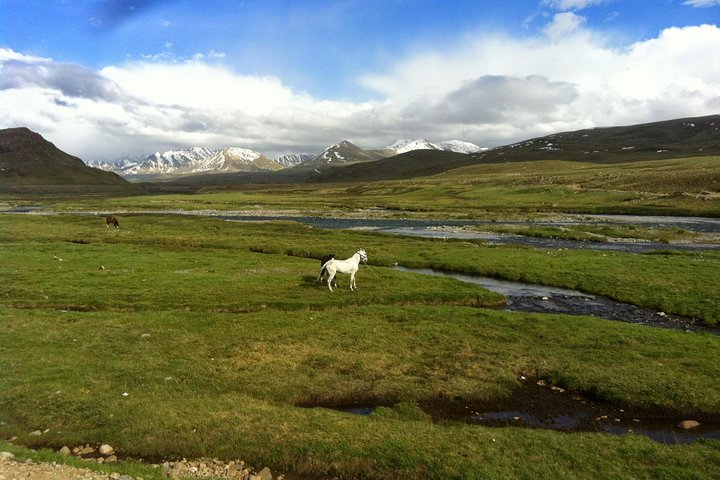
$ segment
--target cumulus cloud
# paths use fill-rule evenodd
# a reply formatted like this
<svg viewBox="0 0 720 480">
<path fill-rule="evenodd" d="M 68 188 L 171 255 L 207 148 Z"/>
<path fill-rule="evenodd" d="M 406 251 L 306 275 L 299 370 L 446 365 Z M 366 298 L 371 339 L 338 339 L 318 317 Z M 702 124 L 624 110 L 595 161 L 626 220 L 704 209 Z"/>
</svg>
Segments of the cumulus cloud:
<svg viewBox="0 0 720 480">
<path fill-rule="evenodd" d="M 554 82 L 542 76 L 532 75 L 524 77 L 485 75 L 466 84 L 445 96 L 426 114 L 430 117 L 457 124 L 475 124 L 508 123 L 517 119 L 518 112 L 528 112 L 537 122 L 548 121 L 558 117 L 564 106 L 571 103 L 577 96 L 576 86 L 566 82 Z"/>
<path fill-rule="evenodd" d="M 289 152 L 315 152 L 346 138 L 365 148 L 380 148 L 399 138 L 422 137 L 437 141 L 455 137 L 489 147 L 542 134 L 601 125 L 631 124 L 668 118 L 716 113 L 720 108 L 720 62 L 708 52 L 720 51 L 720 28 L 710 25 L 666 29 L 656 37 L 620 49 L 605 43 L 576 17 L 564 17 L 570 27 L 523 39 L 485 33 L 466 37 L 449 47 L 402 58 L 381 73 L 368 74 L 359 79 L 361 86 L 373 91 L 373 101 L 326 100 L 292 88 L 279 77 L 241 74 L 209 56 L 186 61 L 143 61 L 112 66 L 95 71 L 85 67 L 0 49 L 0 126 L 29 126 L 63 149 L 86 160 L 114 160 L 125 154 L 144 154 L 158 150 L 192 146 L 238 146 L 255 149 L 272 157 Z M 557 15 L 549 25 L 559 25 Z"/>
</svg>

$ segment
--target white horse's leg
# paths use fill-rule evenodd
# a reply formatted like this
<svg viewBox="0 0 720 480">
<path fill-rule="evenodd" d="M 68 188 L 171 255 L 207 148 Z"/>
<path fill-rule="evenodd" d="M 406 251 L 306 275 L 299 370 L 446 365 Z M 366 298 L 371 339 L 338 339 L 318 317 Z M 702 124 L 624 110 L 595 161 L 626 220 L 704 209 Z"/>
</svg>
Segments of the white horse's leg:
<svg viewBox="0 0 720 480">
<path fill-rule="evenodd" d="M 335 272 L 331 272 L 333 273 L 329 273 L 328 279 L 327 281 L 328 287 L 331 292 L 333 291 L 332 286 L 332 282 L 335 276 Z"/>
<path fill-rule="evenodd" d="M 353 271 L 351 274 L 350 281 L 350 288 L 351 290 L 355 290 L 355 273 L 357 273 Z"/>
</svg>

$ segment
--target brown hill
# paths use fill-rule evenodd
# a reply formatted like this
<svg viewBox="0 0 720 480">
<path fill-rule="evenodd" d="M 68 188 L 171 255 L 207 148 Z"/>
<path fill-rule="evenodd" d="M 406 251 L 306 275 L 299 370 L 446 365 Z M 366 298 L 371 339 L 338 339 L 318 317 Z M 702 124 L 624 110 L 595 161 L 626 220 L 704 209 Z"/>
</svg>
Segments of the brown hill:
<svg viewBox="0 0 720 480">
<path fill-rule="evenodd" d="M 129 183 L 116 174 L 89 167 L 80 159 L 64 152 L 38 134 L 26 128 L 0 129 L 0 188 L 4 191 L 70 191 L 80 193 L 95 191 L 129 192 L 138 190 L 137 186 Z"/>
</svg>

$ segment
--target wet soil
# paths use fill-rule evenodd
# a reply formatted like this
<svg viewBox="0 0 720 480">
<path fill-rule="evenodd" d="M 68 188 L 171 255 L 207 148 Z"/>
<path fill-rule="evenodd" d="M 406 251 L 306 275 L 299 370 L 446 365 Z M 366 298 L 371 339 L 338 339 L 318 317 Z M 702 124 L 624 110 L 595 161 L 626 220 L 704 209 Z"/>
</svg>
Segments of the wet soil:
<svg viewBox="0 0 720 480">
<path fill-rule="evenodd" d="M 697 415 L 692 418 L 700 423 L 697 427 L 687 429 L 681 428 L 680 423 L 688 418 L 677 412 L 657 409 L 613 405 L 596 400 L 551 384 L 549 380 L 530 380 L 522 377 L 520 387 L 509 397 L 497 400 L 483 401 L 458 397 L 450 399 L 432 399 L 419 402 L 418 406 L 436 423 L 454 422 L 491 427 L 506 427 L 548 429 L 568 433 L 591 432 L 621 435 L 626 434 L 644 435 L 659 443 L 670 444 L 685 443 L 702 439 L 720 440 L 720 415 Z M 329 408 L 350 414 L 371 415 L 379 405 L 359 402 L 351 404 L 312 406 Z"/>
<path fill-rule="evenodd" d="M 692 419 L 699 421 L 700 426 L 690 429 L 684 429 L 679 426 L 680 422 L 687 419 L 676 412 L 645 408 L 613 405 L 593 400 L 574 392 L 570 392 L 545 380 L 526 380 L 522 380 L 522 385 L 512 396 L 505 399 L 486 402 L 471 401 L 458 398 L 448 401 L 431 401 L 422 403 L 421 407 L 436 421 L 453 421 L 495 427 L 543 428 L 566 432 L 602 432 L 612 434 L 641 434 L 661 443 L 684 443 L 705 438 L 720 440 L 720 425 L 718 416 L 699 416 Z"/>
</svg>

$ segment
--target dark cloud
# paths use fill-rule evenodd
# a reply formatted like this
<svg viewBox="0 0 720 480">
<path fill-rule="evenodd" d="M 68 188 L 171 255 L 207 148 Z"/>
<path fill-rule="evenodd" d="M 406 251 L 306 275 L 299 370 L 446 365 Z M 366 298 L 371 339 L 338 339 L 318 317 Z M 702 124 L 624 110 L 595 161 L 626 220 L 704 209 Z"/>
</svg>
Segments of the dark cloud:
<svg viewBox="0 0 720 480">
<path fill-rule="evenodd" d="M 68 97 L 83 98 L 95 100 L 118 101 L 124 96 L 119 86 L 110 80 L 89 69 L 76 65 L 43 61 L 8 60 L 0 63 L 2 74 L 0 78 L 0 90 L 4 90 L 34 86 L 56 90 Z"/>
<path fill-rule="evenodd" d="M 54 103 L 59 106 L 66 107 L 77 108 L 77 105 L 66 101 L 60 98 L 56 97 L 53 100 Z"/>
<path fill-rule="evenodd" d="M 543 76 L 533 75 L 522 77 L 486 75 L 481 77 L 446 95 L 441 102 L 433 108 L 432 116 L 440 121 L 463 124 L 492 123 L 505 122 L 511 120 L 519 114 L 525 115 L 529 113 L 538 118 L 547 118 L 558 112 L 559 107 L 567 105 L 578 97 L 577 89 L 572 83 L 551 80 Z"/>
</svg>

